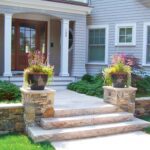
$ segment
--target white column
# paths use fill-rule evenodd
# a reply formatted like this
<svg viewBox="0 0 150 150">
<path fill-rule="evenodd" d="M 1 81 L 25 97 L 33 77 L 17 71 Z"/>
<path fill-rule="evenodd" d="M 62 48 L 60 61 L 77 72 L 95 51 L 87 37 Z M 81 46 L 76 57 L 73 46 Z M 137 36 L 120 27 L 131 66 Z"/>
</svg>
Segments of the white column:
<svg viewBox="0 0 150 150">
<path fill-rule="evenodd" d="M 12 33 L 11 35 L 12 23 L 12 14 L 4 14 L 4 71 L 3 75 L 6 76 L 12 76 L 11 67 L 11 39 Z"/>
<path fill-rule="evenodd" d="M 61 65 L 60 72 L 60 76 L 69 76 L 68 69 L 69 64 L 68 66 L 69 56 L 69 20 L 65 19 L 62 19 L 61 22 L 61 62 L 60 67 Z"/>
</svg>

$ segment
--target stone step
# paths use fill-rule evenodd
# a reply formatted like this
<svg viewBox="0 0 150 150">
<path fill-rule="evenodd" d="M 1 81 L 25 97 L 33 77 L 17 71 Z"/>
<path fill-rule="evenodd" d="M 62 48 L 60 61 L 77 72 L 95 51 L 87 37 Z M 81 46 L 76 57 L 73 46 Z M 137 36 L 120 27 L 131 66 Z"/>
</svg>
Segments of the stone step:
<svg viewBox="0 0 150 150">
<path fill-rule="evenodd" d="M 129 121 L 118 123 L 109 124 L 99 125 L 89 126 L 73 128 L 64 128 L 60 129 L 46 130 L 40 127 L 28 127 L 27 129 L 29 136 L 35 141 L 33 142 L 51 141 L 58 141 L 67 140 L 78 139 L 94 137 L 110 135 L 116 134 L 129 132 L 141 130 L 146 127 L 150 126 L 150 123 L 136 118 L 131 121 Z"/>
<path fill-rule="evenodd" d="M 124 121 L 128 121 L 133 119 L 134 118 L 133 114 L 125 112 L 117 112 L 119 113 L 105 114 L 95 115 L 79 116 L 70 117 L 60 118 L 42 118 L 41 121 L 41 126 L 45 129 L 64 128 L 76 127 L 83 126 L 95 125 L 99 124 L 114 123 Z"/>
<path fill-rule="evenodd" d="M 118 110 L 117 106 L 116 106 L 109 104 L 101 104 L 100 106 L 96 106 L 98 105 L 89 107 L 73 108 L 56 108 L 55 106 L 55 113 L 54 117 L 58 118 L 61 117 L 79 116 L 86 115 L 102 114 L 111 113 L 117 112 Z"/>
</svg>

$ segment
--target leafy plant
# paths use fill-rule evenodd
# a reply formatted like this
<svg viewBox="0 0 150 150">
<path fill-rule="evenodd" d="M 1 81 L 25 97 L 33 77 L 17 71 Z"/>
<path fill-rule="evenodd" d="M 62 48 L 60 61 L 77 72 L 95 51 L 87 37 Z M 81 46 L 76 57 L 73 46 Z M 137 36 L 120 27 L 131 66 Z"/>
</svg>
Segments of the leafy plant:
<svg viewBox="0 0 150 150">
<path fill-rule="evenodd" d="M 15 85 L 6 81 L 0 81 L 0 101 L 10 101 L 21 100 L 21 93 L 18 87 Z"/>
<path fill-rule="evenodd" d="M 54 67 L 49 65 L 46 65 L 46 62 L 44 54 L 40 51 L 36 51 L 34 52 L 30 52 L 28 55 L 28 59 L 29 67 L 24 70 L 24 81 L 25 85 L 28 85 L 28 75 L 31 74 L 35 73 L 38 74 L 47 74 L 48 76 L 49 82 L 50 82 L 54 72 L 53 69 L 54 71 Z"/>
<path fill-rule="evenodd" d="M 112 60 L 112 64 L 108 67 L 104 69 L 103 73 L 105 82 L 105 85 L 112 85 L 113 75 L 116 74 L 119 76 L 119 75 L 122 76 L 127 75 L 128 80 L 127 83 L 130 84 L 131 71 L 131 67 L 130 66 L 125 64 L 125 57 L 121 55 L 115 55 Z"/>
</svg>

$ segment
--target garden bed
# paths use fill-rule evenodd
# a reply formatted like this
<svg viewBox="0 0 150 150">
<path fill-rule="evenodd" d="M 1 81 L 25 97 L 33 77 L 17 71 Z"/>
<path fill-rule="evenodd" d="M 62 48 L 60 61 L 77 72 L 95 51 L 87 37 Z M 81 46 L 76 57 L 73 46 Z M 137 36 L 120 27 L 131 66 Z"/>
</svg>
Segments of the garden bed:
<svg viewBox="0 0 150 150">
<path fill-rule="evenodd" d="M 68 85 L 68 89 L 71 90 L 76 91 L 76 92 L 85 94 L 98 97 L 103 98 L 103 91 L 104 79 L 102 75 L 90 76 L 92 75 L 84 75 L 80 81 L 75 82 Z M 133 75 L 132 80 L 132 86 L 137 88 L 138 89 L 137 92 L 136 97 L 150 97 L 150 77 L 140 78 L 137 76 Z"/>
</svg>

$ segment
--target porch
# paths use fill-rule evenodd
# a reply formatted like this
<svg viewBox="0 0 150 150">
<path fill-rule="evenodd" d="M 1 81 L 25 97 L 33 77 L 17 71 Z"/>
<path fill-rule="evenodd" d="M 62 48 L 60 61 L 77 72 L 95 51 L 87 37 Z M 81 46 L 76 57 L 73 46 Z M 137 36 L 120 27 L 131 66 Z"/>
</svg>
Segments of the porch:
<svg viewBox="0 0 150 150">
<path fill-rule="evenodd" d="M 0 15 L 1 24 L 4 28 L 4 32 L 1 37 L 2 41 L 1 45 L 1 49 L 4 48 L 1 52 L 1 58 L 0 73 L 6 77 L 10 77 L 14 75 L 23 73 L 23 70 L 28 66 L 28 62 L 27 58 L 29 51 L 41 50 L 45 56 L 47 60 L 47 64 L 52 64 L 55 68 L 55 75 L 60 76 L 72 76 L 72 61 L 74 46 L 73 47 L 74 39 L 74 22 L 67 19 L 62 19 L 57 17 L 45 15 L 30 13 L 20 13 L 18 14 L 8 14 Z M 1 29 L 0 32 L 1 34 L 3 31 L 3 29 Z"/>
</svg>

